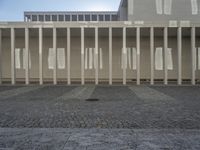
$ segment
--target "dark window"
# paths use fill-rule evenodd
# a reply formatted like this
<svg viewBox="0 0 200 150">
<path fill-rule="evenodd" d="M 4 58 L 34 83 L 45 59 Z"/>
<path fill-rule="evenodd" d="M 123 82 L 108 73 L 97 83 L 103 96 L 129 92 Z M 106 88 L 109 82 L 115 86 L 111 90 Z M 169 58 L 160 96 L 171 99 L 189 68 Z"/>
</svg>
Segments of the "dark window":
<svg viewBox="0 0 200 150">
<path fill-rule="evenodd" d="M 57 21 L 57 15 L 52 15 L 52 21 Z"/>
<path fill-rule="evenodd" d="M 44 16 L 43 15 L 39 15 L 39 21 L 44 21 Z"/>
<path fill-rule="evenodd" d="M 72 21 L 77 21 L 77 15 L 72 15 Z"/>
<path fill-rule="evenodd" d="M 50 15 L 45 15 L 45 21 L 50 21 Z"/>
<path fill-rule="evenodd" d="M 59 15 L 59 21 L 64 21 L 64 16 L 63 15 Z"/>
<path fill-rule="evenodd" d="M 99 21 L 104 21 L 103 15 L 99 15 Z"/>
<path fill-rule="evenodd" d="M 78 21 L 83 21 L 84 19 L 83 20 L 83 15 L 79 15 L 78 17 Z"/>
<path fill-rule="evenodd" d="M 32 15 L 32 21 L 37 21 L 37 15 Z"/>
<path fill-rule="evenodd" d="M 97 21 L 97 15 L 92 15 L 92 21 Z"/>
<path fill-rule="evenodd" d="M 85 21 L 90 21 L 90 15 L 85 15 Z"/>
<path fill-rule="evenodd" d="M 105 21 L 110 21 L 110 15 L 105 15 Z"/>
<path fill-rule="evenodd" d="M 70 15 L 65 15 L 65 21 L 70 21 Z"/>
<path fill-rule="evenodd" d="M 116 15 L 112 15 L 112 21 L 117 21 L 118 20 L 118 16 Z"/>
</svg>

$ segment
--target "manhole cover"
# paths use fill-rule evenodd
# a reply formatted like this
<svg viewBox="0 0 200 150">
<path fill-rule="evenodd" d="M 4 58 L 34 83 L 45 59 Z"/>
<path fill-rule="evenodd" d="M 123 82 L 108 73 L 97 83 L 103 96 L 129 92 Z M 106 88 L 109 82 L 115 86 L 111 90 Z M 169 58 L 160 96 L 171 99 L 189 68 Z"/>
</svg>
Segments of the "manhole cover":
<svg viewBox="0 0 200 150">
<path fill-rule="evenodd" d="M 99 101 L 99 99 L 95 98 L 89 98 L 91 99 L 86 99 L 86 101 L 92 102 Z"/>
</svg>

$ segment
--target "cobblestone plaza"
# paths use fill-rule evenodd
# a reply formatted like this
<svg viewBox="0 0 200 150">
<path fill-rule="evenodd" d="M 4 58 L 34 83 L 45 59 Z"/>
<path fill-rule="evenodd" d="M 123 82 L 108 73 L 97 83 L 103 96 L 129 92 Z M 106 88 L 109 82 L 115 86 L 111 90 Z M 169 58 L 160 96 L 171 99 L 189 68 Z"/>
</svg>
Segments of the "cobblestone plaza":
<svg viewBox="0 0 200 150">
<path fill-rule="evenodd" d="M 71 149 L 136 149 L 151 149 L 156 150 L 165 149 L 186 150 L 191 149 L 198 150 L 200 147 L 200 136 L 199 132 L 200 126 L 200 104 L 199 99 L 200 95 L 198 86 L 131 86 L 95 86 L 91 85 L 85 86 L 51 86 L 46 85 L 42 86 L 0 86 L 0 149 L 4 150 L 11 149 L 54 149 L 58 150 Z M 89 98 L 98 98 L 100 101 L 85 101 Z"/>
</svg>

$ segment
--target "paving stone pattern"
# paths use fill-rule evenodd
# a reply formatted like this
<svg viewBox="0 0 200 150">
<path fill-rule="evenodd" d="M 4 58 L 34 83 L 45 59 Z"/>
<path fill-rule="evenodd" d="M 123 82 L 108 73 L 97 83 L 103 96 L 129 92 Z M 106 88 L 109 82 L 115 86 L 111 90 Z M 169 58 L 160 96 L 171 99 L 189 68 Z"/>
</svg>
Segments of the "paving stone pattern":
<svg viewBox="0 0 200 150">
<path fill-rule="evenodd" d="M 24 127 L 29 128 L 108 128 L 143 129 L 147 129 L 151 128 L 156 129 L 172 129 L 176 128 L 181 129 L 200 129 L 200 87 L 177 87 L 173 86 L 169 87 L 145 87 L 111 86 L 87 86 L 83 87 L 75 86 L 46 86 L 44 87 L 29 87 L 24 91 L 25 87 L 18 87 L 0 92 L 0 127 L 11 128 L 20 128 Z M 97 98 L 100 100 L 96 102 L 89 102 L 84 100 L 88 98 Z M 9 92 L 8 96 L 4 95 Z"/>
<path fill-rule="evenodd" d="M 66 86 L 62 85 L 56 86 L 45 86 L 0 86 L 0 150 L 20 150 L 22 149 L 27 150 L 32 149 L 37 150 L 41 150 L 45 149 L 50 150 L 60 150 L 80 149 L 94 150 L 112 149 L 121 150 L 125 149 L 148 150 L 200 150 L 200 86 L 91 86 Z M 98 98 L 100 101 L 92 102 L 84 101 L 89 98 Z"/>
</svg>

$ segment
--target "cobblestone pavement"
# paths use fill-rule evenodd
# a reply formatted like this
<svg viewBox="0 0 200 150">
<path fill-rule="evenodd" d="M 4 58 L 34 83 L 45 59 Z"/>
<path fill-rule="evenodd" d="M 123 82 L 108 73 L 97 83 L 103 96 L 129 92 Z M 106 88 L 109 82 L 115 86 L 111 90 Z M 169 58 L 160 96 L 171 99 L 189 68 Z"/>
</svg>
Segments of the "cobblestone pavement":
<svg viewBox="0 0 200 150">
<path fill-rule="evenodd" d="M 200 139 L 200 131 L 198 130 L 150 130 L 114 129 L 25 129 L 9 129 L 5 128 L 0 130 L 0 150 L 14 150 L 12 149 L 20 150 L 81 150 L 200 150 L 200 145 L 199 143 Z"/>
<path fill-rule="evenodd" d="M 183 149 L 200 149 L 200 86 L 106 86 L 65 86 L 61 85 L 57 86 L 49 86 L 0 86 L 0 150 L 15 149 L 107 149 L 162 149 L 160 150 Z M 94 102 L 84 101 L 89 98 L 97 98 L 100 100 Z"/>
</svg>

